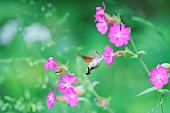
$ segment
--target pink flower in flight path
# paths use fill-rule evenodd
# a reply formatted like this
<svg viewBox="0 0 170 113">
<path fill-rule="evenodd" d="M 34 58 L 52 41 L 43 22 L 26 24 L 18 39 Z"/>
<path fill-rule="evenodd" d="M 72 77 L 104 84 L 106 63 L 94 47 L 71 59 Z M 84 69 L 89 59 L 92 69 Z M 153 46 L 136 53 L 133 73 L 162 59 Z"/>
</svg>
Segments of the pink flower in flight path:
<svg viewBox="0 0 170 113">
<path fill-rule="evenodd" d="M 115 57 L 113 52 L 114 52 L 112 48 L 111 47 L 107 45 L 104 49 L 104 61 L 109 65 L 110 65 L 115 61 Z"/>
</svg>

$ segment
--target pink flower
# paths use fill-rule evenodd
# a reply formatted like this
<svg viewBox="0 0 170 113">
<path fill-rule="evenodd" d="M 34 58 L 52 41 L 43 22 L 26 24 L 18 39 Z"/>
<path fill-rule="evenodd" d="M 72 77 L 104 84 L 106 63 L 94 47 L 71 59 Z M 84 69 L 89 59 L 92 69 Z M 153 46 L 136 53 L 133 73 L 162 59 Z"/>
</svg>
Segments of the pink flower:
<svg viewBox="0 0 170 113">
<path fill-rule="evenodd" d="M 77 83 L 79 79 L 73 75 L 69 74 L 65 74 L 67 75 L 62 75 L 60 79 L 60 83 L 59 81 L 57 85 L 59 87 L 58 91 L 63 93 L 68 89 L 73 90 L 71 91 L 75 91 L 76 86 L 72 86 L 72 84 Z"/>
<path fill-rule="evenodd" d="M 47 107 L 50 109 L 53 105 L 56 100 L 55 92 L 54 90 L 54 94 L 51 89 L 46 98 L 47 102 Z"/>
<path fill-rule="evenodd" d="M 156 88 L 160 88 L 164 85 L 168 83 L 168 73 L 166 69 L 167 68 L 162 67 L 164 66 L 158 65 L 155 69 L 154 67 L 150 73 L 150 81 L 154 86 Z"/>
<path fill-rule="evenodd" d="M 96 9 L 96 13 L 94 17 L 95 17 L 95 22 L 98 22 L 96 25 L 98 31 L 102 34 L 106 34 L 106 33 L 108 29 L 108 22 L 105 18 L 104 16 L 105 5 L 103 1 L 102 3 L 104 7 L 104 8 L 98 7 Z"/>
<path fill-rule="evenodd" d="M 95 19 L 95 22 L 101 22 L 101 19 L 102 21 L 104 17 L 105 5 L 103 1 L 102 3 L 104 8 L 98 7 L 96 7 L 96 14 L 94 15 Z"/>
<path fill-rule="evenodd" d="M 130 28 L 126 27 L 125 24 L 119 25 L 121 24 L 117 24 L 115 23 L 114 25 L 110 27 L 110 31 L 108 35 L 109 38 L 111 43 L 115 44 L 116 47 L 120 47 L 124 45 L 127 45 L 129 40 L 130 40 Z"/>
<path fill-rule="evenodd" d="M 96 25 L 98 31 L 102 34 L 106 34 L 106 33 L 108 29 L 108 21 L 107 20 L 103 18 L 103 19 L 100 20 Z"/>
<path fill-rule="evenodd" d="M 57 63 L 55 59 L 51 57 L 46 61 L 46 62 L 44 66 L 45 70 L 51 69 L 55 68 L 53 69 L 57 68 Z"/>
<path fill-rule="evenodd" d="M 67 103 L 71 106 L 77 106 L 78 104 L 78 96 L 75 91 L 71 90 L 72 89 L 68 89 L 64 92 L 64 96 L 65 98 Z"/>
<path fill-rule="evenodd" d="M 107 45 L 104 49 L 104 61 L 109 65 L 110 65 L 115 61 L 115 57 L 113 51 L 113 49 L 109 46 Z"/>
</svg>

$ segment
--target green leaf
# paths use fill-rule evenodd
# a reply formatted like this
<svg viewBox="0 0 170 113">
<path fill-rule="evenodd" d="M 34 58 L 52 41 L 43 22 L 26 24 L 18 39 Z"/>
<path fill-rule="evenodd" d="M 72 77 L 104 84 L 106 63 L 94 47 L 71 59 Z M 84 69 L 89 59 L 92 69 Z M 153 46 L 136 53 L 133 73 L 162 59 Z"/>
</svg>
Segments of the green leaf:
<svg viewBox="0 0 170 113">
<path fill-rule="evenodd" d="M 143 50 L 136 52 L 139 54 L 145 54 L 147 53 Z"/>
<path fill-rule="evenodd" d="M 93 87 L 94 87 L 101 82 L 99 81 L 95 81 L 92 83 Z"/>
<path fill-rule="evenodd" d="M 151 92 L 157 90 L 156 88 L 152 87 L 150 88 L 149 88 L 142 92 L 137 95 L 138 96 L 140 96 Z"/>
<path fill-rule="evenodd" d="M 132 20 L 143 24 L 152 28 L 156 28 L 155 27 L 152 23 L 148 21 L 143 19 L 143 18 L 133 16 L 132 19 Z"/>
</svg>

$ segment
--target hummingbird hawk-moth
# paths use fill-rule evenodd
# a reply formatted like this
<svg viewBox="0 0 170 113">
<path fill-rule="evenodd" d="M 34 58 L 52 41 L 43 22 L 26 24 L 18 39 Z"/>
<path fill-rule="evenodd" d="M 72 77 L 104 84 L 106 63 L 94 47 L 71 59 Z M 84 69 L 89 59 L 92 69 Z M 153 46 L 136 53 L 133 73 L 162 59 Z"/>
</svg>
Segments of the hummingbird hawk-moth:
<svg viewBox="0 0 170 113">
<path fill-rule="evenodd" d="M 95 51 L 92 53 L 92 57 L 87 56 L 83 55 L 79 55 L 89 64 L 87 68 L 86 75 L 89 75 L 90 73 L 93 69 L 97 69 L 103 59 L 103 55 L 100 54 L 96 51 Z"/>
</svg>

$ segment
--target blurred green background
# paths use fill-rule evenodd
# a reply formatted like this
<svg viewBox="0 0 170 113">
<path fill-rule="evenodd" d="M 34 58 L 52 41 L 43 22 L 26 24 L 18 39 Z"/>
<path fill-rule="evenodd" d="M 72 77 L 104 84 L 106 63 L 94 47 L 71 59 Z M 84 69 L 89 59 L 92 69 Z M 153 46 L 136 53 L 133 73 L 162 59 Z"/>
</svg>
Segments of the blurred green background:
<svg viewBox="0 0 170 113">
<path fill-rule="evenodd" d="M 87 65 L 84 61 L 79 59 L 76 52 L 89 55 L 91 50 L 96 50 L 101 53 L 106 45 L 110 45 L 115 51 L 124 49 L 126 47 L 117 48 L 109 42 L 107 35 L 102 35 L 97 31 L 94 20 L 95 9 L 98 6 L 102 7 L 101 0 L 65 0 L 61 1 L 57 0 L 0 0 L 0 109 L 2 113 L 30 113 L 34 112 L 41 113 L 75 113 L 75 108 L 69 107 L 62 103 L 55 103 L 52 109 L 48 109 L 46 105 L 46 97 L 49 91 L 49 88 L 54 89 L 60 76 L 56 75 L 52 70 L 44 71 L 44 62 L 50 57 L 54 57 L 59 62 L 64 64 L 69 60 L 69 70 L 77 76 L 82 77 L 86 71 Z M 112 14 L 120 14 L 122 20 L 127 26 L 131 27 L 131 34 L 138 49 L 139 50 L 144 50 L 147 54 L 141 56 L 150 70 L 160 64 L 166 62 L 170 62 L 169 46 L 170 42 L 170 0 L 164 0 L 104 0 L 106 7 L 106 12 Z M 101 81 L 95 88 L 96 92 L 101 96 L 108 98 L 111 97 L 110 104 L 109 104 L 115 113 L 160 113 L 160 107 L 156 105 L 159 100 L 157 93 L 153 92 L 143 96 L 137 97 L 136 95 L 147 88 L 152 87 L 147 74 L 142 66 L 137 59 L 131 59 L 120 57 L 110 66 L 107 66 L 105 62 L 102 62 L 99 68 L 91 73 L 88 77 L 92 82 L 97 81 Z M 90 100 L 84 102 L 80 101 L 78 107 L 80 113 L 105 113 L 109 112 L 98 106 L 94 103 L 94 95 L 87 90 L 83 96 Z M 163 104 L 165 113 L 170 113 L 170 102 L 169 98 L 164 98 Z M 135 20 L 134 17 L 139 17 L 150 22 L 149 25 Z M 130 43 L 126 46 L 134 51 Z M 170 89 L 170 83 L 163 88 Z M 57 91 L 56 95 L 60 95 Z"/>
</svg>

